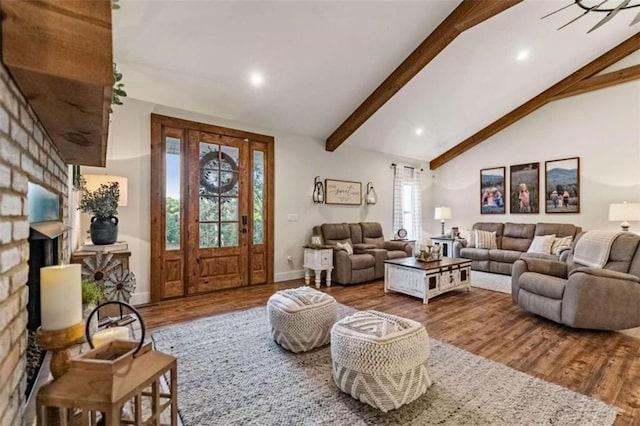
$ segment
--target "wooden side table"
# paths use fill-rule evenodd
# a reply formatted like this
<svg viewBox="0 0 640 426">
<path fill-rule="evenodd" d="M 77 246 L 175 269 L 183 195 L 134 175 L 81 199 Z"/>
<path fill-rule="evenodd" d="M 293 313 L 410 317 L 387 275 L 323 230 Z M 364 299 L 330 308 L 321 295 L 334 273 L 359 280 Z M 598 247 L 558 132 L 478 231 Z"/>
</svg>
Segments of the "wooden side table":
<svg viewBox="0 0 640 426">
<path fill-rule="evenodd" d="M 81 365 L 72 359 L 70 369 L 59 378 L 43 386 L 37 394 L 37 426 L 45 426 L 50 423 L 66 425 L 70 418 L 78 416 L 87 424 L 96 425 L 97 413 L 102 413 L 104 426 L 112 426 L 124 424 L 137 425 L 149 424 L 160 425 L 160 417 L 164 410 L 170 407 L 170 411 L 167 415 L 171 426 L 177 426 L 177 363 L 175 357 L 151 349 L 148 342 L 136 357 L 117 361 L 110 372 L 98 365 L 102 361 Z M 122 419 L 122 408 L 129 400 L 133 400 L 133 420 Z M 169 392 L 162 392 L 160 382 L 161 376 L 170 371 Z M 49 419 L 49 409 L 57 408 L 57 419 Z M 150 411 L 149 416 L 142 415 L 146 405 Z M 101 347 L 90 352 L 89 354 L 105 349 Z M 122 342 L 111 342 L 115 347 Z M 147 399 L 148 403 L 143 403 L 143 399 Z"/>
<path fill-rule="evenodd" d="M 453 243 L 459 239 L 450 237 L 443 236 L 437 237 L 431 237 L 431 240 L 435 243 L 439 243 L 442 248 L 441 252 L 443 257 L 453 257 Z"/>
<path fill-rule="evenodd" d="M 117 251 L 104 252 L 107 253 L 112 254 L 115 259 L 120 260 L 123 269 L 130 270 L 129 265 L 129 260 L 132 253 L 128 250 L 121 250 Z M 72 254 L 71 259 L 71 263 L 77 263 L 82 264 L 83 258 L 90 256 L 95 256 L 97 252 L 87 251 L 77 251 Z"/>
<path fill-rule="evenodd" d="M 333 248 L 319 248 L 319 249 L 304 247 L 304 262 L 303 266 L 305 269 L 305 284 L 310 285 L 310 272 L 314 270 L 315 278 L 315 287 L 320 289 L 321 279 L 321 274 L 324 269 L 326 272 L 326 281 L 327 287 L 331 287 L 331 274 L 333 267 Z"/>
</svg>

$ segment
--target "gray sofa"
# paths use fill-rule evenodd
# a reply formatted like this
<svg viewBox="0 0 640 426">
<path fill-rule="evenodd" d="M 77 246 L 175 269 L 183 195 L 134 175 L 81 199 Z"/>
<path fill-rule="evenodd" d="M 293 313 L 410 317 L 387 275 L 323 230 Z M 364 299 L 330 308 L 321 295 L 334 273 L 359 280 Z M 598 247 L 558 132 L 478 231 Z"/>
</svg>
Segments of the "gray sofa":
<svg viewBox="0 0 640 426">
<path fill-rule="evenodd" d="M 531 224 L 513 223 L 480 222 L 474 224 L 472 228 L 496 233 L 497 249 L 484 249 L 467 247 L 465 242 L 457 241 L 453 243 L 453 253 L 454 257 L 471 259 L 471 269 L 480 271 L 510 275 L 513 263 L 521 257 L 528 249 L 535 236 L 549 235 L 554 234 L 558 237 L 570 236 L 574 237 L 581 232 L 581 228 L 572 224 L 544 223 Z M 552 259 L 560 259 L 554 255 L 541 255 L 538 257 L 546 257 Z"/>
<path fill-rule="evenodd" d="M 607 330 L 618 330 L 640 326 L 640 236 L 627 232 L 616 237 L 611 248 L 608 259 L 603 268 L 585 267 L 575 262 L 573 256 L 573 248 L 569 251 L 566 261 L 545 259 L 524 255 L 514 263 L 512 278 L 512 297 L 514 302 L 526 310 L 554 321 L 571 327 Z M 577 242 L 583 234 L 576 238 Z"/>
<path fill-rule="evenodd" d="M 313 228 L 313 234 L 321 236 L 323 244 L 334 247 L 332 280 L 341 284 L 355 284 L 384 277 L 384 260 L 412 256 L 413 250 L 412 245 L 403 241 L 385 241 L 381 225 L 377 223 L 354 223 L 324 224 Z M 354 254 L 349 254 L 343 249 L 337 247 L 337 243 L 345 243 L 347 241 L 353 248 Z"/>
</svg>

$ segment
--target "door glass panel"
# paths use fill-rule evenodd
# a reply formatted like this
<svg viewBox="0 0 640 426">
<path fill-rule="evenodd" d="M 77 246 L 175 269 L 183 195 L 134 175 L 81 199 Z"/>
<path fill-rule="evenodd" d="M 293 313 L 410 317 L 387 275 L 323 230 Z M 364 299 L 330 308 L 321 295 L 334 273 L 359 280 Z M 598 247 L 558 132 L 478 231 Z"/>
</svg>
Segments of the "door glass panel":
<svg viewBox="0 0 640 426">
<path fill-rule="evenodd" d="M 253 200 L 253 244 L 264 244 L 264 160 L 264 152 L 260 151 L 253 151 Z"/>
<path fill-rule="evenodd" d="M 219 246 L 218 241 L 218 223 L 200 223 L 199 228 L 199 244 L 200 248 L 213 248 Z"/>
<path fill-rule="evenodd" d="M 220 247 L 238 246 L 238 225 L 237 221 L 232 223 L 220 223 L 221 235 L 221 242 Z"/>
<path fill-rule="evenodd" d="M 239 174 L 236 172 L 228 172 L 222 171 L 224 172 L 220 172 L 220 191 L 225 195 L 238 195 L 238 182 Z"/>
<path fill-rule="evenodd" d="M 238 171 L 239 157 L 239 149 L 235 147 L 223 146 L 221 156 L 221 169 L 229 171 Z"/>
<path fill-rule="evenodd" d="M 239 229 L 238 225 L 239 205 L 238 195 L 239 189 L 238 174 L 239 148 L 201 142 L 199 146 L 200 188 L 199 192 L 200 198 L 199 208 L 200 234 L 199 242 L 201 248 L 207 248 L 237 246 L 239 242 Z M 225 194 L 224 198 L 218 195 Z"/>
<path fill-rule="evenodd" d="M 215 170 L 219 169 L 219 153 L 220 145 L 201 142 L 200 145 L 200 168 L 206 169 Z"/>
<path fill-rule="evenodd" d="M 221 197 L 221 207 L 220 211 L 221 215 L 221 221 L 238 221 L 238 198 Z"/>
<path fill-rule="evenodd" d="M 208 197 L 200 196 L 200 214 L 199 218 L 201 222 L 214 221 L 218 221 L 219 219 L 218 197 Z"/>
<path fill-rule="evenodd" d="M 220 182 L 219 168 L 220 164 L 219 159 L 219 145 L 200 142 L 200 154 L 199 158 L 200 170 L 200 184 L 199 195 L 213 195 L 219 193 Z"/>
<path fill-rule="evenodd" d="M 166 250 L 175 250 L 180 248 L 181 236 L 180 231 L 181 217 L 180 213 L 181 163 L 181 157 L 180 152 L 181 140 L 176 138 L 166 137 L 165 142 L 166 146 L 165 163 L 165 212 L 166 216 L 165 225 L 165 244 Z"/>
</svg>

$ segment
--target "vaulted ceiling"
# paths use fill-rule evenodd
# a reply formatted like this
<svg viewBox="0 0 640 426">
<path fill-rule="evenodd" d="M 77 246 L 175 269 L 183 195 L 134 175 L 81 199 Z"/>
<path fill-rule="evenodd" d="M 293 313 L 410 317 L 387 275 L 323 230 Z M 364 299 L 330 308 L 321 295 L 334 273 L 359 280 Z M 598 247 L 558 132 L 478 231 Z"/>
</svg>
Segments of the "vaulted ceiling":
<svg viewBox="0 0 640 426">
<path fill-rule="evenodd" d="M 127 0 L 113 13 L 114 57 L 123 73 L 130 97 L 273 129 L 325 140 L 461 2 L 457 1 L 318 1 L 143 1 Z M 551 1 L 524 1 L 463 32 L 363 124 L 344 143 L 348 145 L 430 161 L 636 33 L 640 26 L 628 27 L 637 11 L 624 11 L 596 31 L 586 32 L 605 15 L 592 13 L 559 31 L 555 30 L 583 12 L 575 5 L 541 21 L 543 16 L 568 4 L 571 0 Z M 248 81 L 253 72 L 263 73 L 264 83 L 257 88 Z"/>
</svg>

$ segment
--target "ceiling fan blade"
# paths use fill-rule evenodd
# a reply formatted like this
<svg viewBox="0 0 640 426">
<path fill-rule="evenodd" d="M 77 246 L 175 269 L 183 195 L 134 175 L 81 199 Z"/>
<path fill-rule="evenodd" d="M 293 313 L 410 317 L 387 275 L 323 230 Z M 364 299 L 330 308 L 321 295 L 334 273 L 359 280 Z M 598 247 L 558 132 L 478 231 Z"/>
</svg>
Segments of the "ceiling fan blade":
<svg viewBox="0 0 640 426">
<path fill-rule="evenodd" d="M 639 12 L 631 23 L 630 26 L 631 26 L 639 22 L 640 22 L 640 12 Z"/>
<path fill-rule="evenodd" d="M 583 17 L 591 11 L 598 8 L 602 5 L 608 1 L 609 0 L 604 0 L 600 3 L 595 5 L 587 10 L 582 14 L 557 29 L 558 31 L 574 22 Z M 625 0 L 626 2 L 631 1 L 629 0 Z"/>
<path fill-rule="evenodd" d="M 542 17 L 539 19 L 543 19 L 552 15 L 565 9 L 570 7 L 574 5 L 575 3 L 574 4 L 573 2 L 568 5 L 561 8 Z"/>
<path fill-rule="evenodd" d="M 595 30 L 610 20 L 624 7 L 629 4 L 631 0 L 623 0 L 617 7 L 607 14 L 607 16 L 599 22 L 592 28 L 586 33 L 589 33 Z"/>
</svg>

